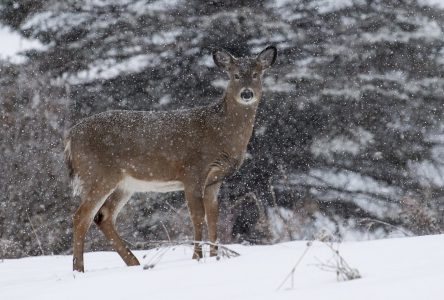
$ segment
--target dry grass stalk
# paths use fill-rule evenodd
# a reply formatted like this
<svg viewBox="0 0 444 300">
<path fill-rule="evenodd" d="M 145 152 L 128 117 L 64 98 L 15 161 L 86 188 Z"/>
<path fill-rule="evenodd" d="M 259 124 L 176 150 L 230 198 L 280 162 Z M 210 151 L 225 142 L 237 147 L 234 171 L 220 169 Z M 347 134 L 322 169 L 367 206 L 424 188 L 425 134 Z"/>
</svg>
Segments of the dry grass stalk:
<svg viewBox="0 0 444 300">
<path fill-rule="evenodd" d="M 343 257 L 341 255 L 338 249 L 334 247 L 334 243 L 331 242 L 332 236 L 322 231 L 318 236 L 318 240 L 323 244 L 329 248 L 333 254 L 332 258 L 326 262 L 322 262 L 322 260 L 319 264 L 315 265 L 322 270 L 336 273 L 337 279 L 339 281 L 347 281 L 362 278 L 358 270 L 358 269 L 350 267 Z M 339 248 L 340 244 L 337 244 Z"/>
<path fill-rule="evenodd" d="M 155 253 L 143 267 L 145 270 L 154 268 L 161 260 L 166 253 L 170 250 L 174 250 L 178 246 L 185 246 L 190 247 L 194 250 L 194 246 L 196 243 L 202 246 L 218 246 L 218 256 L 215 258 L 218 260 L 221 258 L 231 258 L 236 257 L 241 255 L 239 253 L 229 248 L 218 243 L 213 243 L 206 241 L 195 241 L 187 240 L 185 241 L 175 241 L 177 242 L 169 241 L 155 241 L 148 243 L 156 246 L 159 251 Z M 144 255 L 143 257 L 144 259 L 148 256 Z"/>
<path fill-rule="evenodd" d="M 294 274 L 296 269 L 301 262 L 302 260 L 308 252 L 311 246 L 312 246 L 312 242 L 310 240 L 308 243 L 307 241 L 306 247 L 304 251 L 295 264 L 289 273 L 285 278 L 282 283 L 278 286 L 277 291 L 281 289 L 288 280 L 291 279 L 291 289 L 295 288 L 294 287 Z"/>
</svg>

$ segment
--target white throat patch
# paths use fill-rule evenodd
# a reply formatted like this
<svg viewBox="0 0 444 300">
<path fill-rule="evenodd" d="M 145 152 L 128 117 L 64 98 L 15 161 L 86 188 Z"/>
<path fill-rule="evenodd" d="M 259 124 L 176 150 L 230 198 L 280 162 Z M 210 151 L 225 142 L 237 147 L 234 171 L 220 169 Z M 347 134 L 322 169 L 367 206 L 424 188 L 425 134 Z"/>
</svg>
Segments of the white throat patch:
<svg viewBox="0 0 444 300">
<path fill-rule="evenodd" d="M 251 98 L 251 99 L 246 101 L 244 100 L 240 97 L 236 97 L 236 101 L 240 104 L 247 106 L 251 105 L 257 102 L 259 100 L 255 97 Z"/>
</svg>

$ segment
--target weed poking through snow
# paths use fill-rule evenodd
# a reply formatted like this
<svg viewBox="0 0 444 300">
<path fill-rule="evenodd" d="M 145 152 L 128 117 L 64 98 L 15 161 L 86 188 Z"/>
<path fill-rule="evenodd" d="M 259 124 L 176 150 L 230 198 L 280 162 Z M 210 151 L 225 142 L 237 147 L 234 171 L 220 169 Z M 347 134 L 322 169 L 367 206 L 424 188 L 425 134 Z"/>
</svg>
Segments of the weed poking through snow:
<svg viewBox="0 0 444 300">
<path fill-rule="evenodd" d="M 357 279 L 361 278 L 359 270 L 355 268 L 350 267 L 338 250 L 340 243 L 337 243 L 335 248 L 335 243 L 331 242 L 332 237 L 324 232 L 317 235 L 316 240 L 320 242 L 331 250 L 332 254 L 333 254 L 332 258 L 326 261 L 320 261 L 315 266 L 324 271 L 335 272 L 338 281 L 345 281 Z M 290 289 L 294 289 L 294 276 L 296 269 L 300 264 L 308 252 L 310 248 L 313 244 L 313 241 L 308 241 L 305 249 L 289 273 L 278 287 L 277 290 L 280 290 L 290 279 Z"/>
<path fill-rule="evenodd" d="M 169 251 L 174 251 L 177 246 L 185 246 L 190 247 L 194 249 L 195 243 L 199 243 L 202 246 L 203 250 L 212 246 L 218 246 L 218 254 L 216 258 L 218 261 L 222 258 L 231 258 L 236 257 L 241 255 L 239 253 L 227 247 L 217 243 L 213 243 L 206 241 L 198 242 L 192 241 L 186 240 L 188 241 L 179 241 L 175 242 L 169 241 L 156 241 L 157 249 L 158 251 L 143 265 L 143 269 L 146 270 L 154 268 L 162 259 L 165 254 Z M 143 258 L 147 258 L 147 255 L 144 255 Z"/>
</svg>

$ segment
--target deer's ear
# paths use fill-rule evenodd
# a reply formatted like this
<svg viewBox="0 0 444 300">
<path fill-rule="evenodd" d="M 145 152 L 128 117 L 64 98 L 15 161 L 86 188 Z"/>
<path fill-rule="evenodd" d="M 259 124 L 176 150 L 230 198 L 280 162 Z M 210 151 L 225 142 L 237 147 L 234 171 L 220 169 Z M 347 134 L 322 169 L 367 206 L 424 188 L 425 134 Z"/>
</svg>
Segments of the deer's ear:
<svg viewBox="0 0 444 300">
<path fill-rule="evenodd" d="M 232 55 L 224 50 L 214 50 L 213 53 L 213 59 L 216 65 L 220 68 L 226 71 L 228 70 L 230 65 L 232 64 L 235 59 Z"/>
<path fill-rule="evenodd" d="M 277 50 L 275 46 L 269 46 L 263 50 L 258 56 L 257 59 L 262 68 L 262 69 L 266 69 L 272 66 L 276 60 L 277 54 Z"/>
</svg>

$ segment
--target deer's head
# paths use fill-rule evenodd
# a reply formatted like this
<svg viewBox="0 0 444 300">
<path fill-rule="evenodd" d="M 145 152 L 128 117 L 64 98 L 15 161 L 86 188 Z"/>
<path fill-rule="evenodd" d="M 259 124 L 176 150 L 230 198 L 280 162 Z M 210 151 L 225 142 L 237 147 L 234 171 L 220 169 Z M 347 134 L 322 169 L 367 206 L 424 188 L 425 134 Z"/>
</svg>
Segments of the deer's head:
<svg viewBox="0 0 444 300">
<path fill-rule="evenodd" d="M 274 64 L 277 54 L 277 49 L 273 46 L 269 46 L 255 57 L 248 57 L 236 58 L 228 52 L 224 50 L 217 50 L 213 52 L 213 58 L 216 65 L 229 74 L 230 79 L 228 84 L 226 94 L 232 97 L 239 103 L 243 105 L 250 105 L 257 102 L 261 98 L 262 92 L 262 76 L 265 70 Z"/>
</svg>

